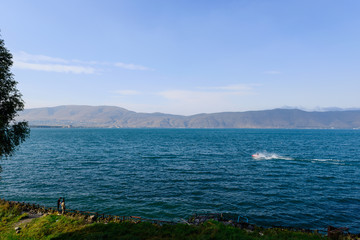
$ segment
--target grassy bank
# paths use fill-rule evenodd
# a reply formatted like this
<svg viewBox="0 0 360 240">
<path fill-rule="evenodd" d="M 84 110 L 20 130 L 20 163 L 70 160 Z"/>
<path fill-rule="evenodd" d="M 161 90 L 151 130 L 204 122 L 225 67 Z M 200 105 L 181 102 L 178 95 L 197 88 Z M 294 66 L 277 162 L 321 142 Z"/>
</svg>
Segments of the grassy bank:
<svg viewBox="0 0 360 240">
<path fill-rule="evenodd" d="M 6 202 L 0 203 L 0 239 L 74 239 L 328 239 L 325 236 L 314 233 L 307 233 L 278 229 L 265 229 L 257 227 L 252 231 L 242 229 L 231 226 L 227 226 L 221 223 L 214 221 L 209 221 L 198 226 L 182 224 L 161 226 L 146 222 L 136 223 L 128 221 L 122 222 L 98 223 L 89 223 L 83 216 L 73 216 L 59 215 L 55 213 L 51 214 L 44 214 L 43 216 L 31 219 L 31 213 L 23 213 L 20 207 L 15 204 L 11 205 Z"/>
</svg>

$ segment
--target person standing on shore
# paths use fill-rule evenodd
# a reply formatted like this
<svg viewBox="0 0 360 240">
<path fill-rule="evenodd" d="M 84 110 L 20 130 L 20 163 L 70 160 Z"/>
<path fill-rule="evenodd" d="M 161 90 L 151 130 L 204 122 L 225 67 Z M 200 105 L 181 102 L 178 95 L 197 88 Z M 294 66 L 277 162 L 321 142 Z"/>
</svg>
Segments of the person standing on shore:
<svg viewBox="0 0 360 240">
<path fill-rule="evenodd" d="M 57 201 L 57 211 L 59 212 L 60 211 L 60 207 L 61 201 L 62 198 L 60 197 Z"/>
<path fill-rule="evenodd" d="M 61 203 L 62 213 L 63 214 L 65 214 L 65 209 L 66 211 L 65 204 L 65 199 L 64 197 Z"/>
</svg>

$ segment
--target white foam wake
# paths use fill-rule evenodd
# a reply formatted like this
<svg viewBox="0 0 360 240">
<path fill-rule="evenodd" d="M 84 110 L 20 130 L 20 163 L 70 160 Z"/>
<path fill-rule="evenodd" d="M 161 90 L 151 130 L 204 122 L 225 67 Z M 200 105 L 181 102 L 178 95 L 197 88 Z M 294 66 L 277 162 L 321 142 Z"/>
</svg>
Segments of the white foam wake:
<svg viewBox="0 0 360 240">
<path fill-rule="evenodd" d="M 252 155 L 252 157 L 253 159 L 258 160 L 269 160 L 274 159 L 289 160 L 293 160 L 293 158 L 288 157 L 279 155 L 275 153 L 262 152 L 258 152 Z"/>
<path fill-rule="evenodd" d="M 284 156 L 275 153 L 271 153 L 264 151 L 266 152 L 257 152 L 252 155 L 252 158 L 255 160 L 270 160 L 274 159 L 281 160 L 295 160 L 301 162 L 321 163 L 332 164 L 341 165 L 345 165 L 345 163 L 343 161 L 334 159 L 317 159 L 319 158 L 311 159 L 295 159 L 290 157 Z"/>
</svg>

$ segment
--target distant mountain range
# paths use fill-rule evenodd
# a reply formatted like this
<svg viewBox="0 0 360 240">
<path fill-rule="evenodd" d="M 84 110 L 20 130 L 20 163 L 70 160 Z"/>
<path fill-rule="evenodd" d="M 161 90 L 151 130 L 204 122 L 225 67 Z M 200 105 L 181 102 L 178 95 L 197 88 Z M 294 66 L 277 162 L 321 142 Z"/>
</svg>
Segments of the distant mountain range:
<svg viewBox="0 0 360 240">
<path fill-rule="evenodd" d="M 258 111 L 236 112 L 227 112 L 186 116 L 157 113 L 138 113 L 118 107 L 106 106 L 60 106 L 56 107 L 27 109 L 23 111 L 18 118 L 20 120 L 27 120 L 32 127 L 88 127 L 111 128 L 274 128 L 319 129 L 360 129 L 360 110 L 353 110 L 317 112 L 311 112 L 295 109 L 278 109 Z"/>
</svg>

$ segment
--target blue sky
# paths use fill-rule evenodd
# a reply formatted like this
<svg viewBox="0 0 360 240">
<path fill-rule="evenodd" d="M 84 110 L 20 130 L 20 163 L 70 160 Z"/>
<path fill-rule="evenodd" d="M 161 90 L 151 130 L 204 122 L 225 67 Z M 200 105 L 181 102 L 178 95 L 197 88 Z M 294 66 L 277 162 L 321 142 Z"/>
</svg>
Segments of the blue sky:
<svg viewBox="0 0 360 240">
<path fill-rule="evenodd" d="M 13 71 L 27 108 L 74 104 L 89 105 L 109 105 L 122 107 L 138 112 L 160 112 L 185 115 L 216 112 L 258 110 L 285 107 L 294 107 L 312 110 L 329 107 L 360 108 L 360 1 L 308 0 L 295 1 L 283 0 L 138 0 L 107 0 L 103 1 L 77 0 L 48 1 L 44 0 L 0 0 L 1 9 L 0 20 L 1 37 L 14 57 Z"/>
</svg>

